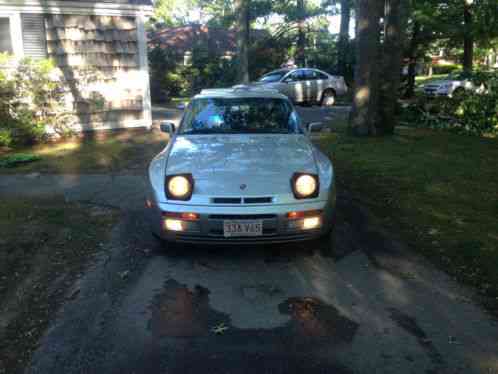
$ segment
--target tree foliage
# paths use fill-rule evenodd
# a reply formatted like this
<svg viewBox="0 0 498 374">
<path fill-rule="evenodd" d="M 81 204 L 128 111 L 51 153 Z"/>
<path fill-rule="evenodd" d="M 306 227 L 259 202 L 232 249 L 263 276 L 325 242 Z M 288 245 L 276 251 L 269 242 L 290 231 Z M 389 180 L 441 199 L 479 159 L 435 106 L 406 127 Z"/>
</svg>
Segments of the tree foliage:
<svg viewBox="0 0 498 374">
<path fill-rule="evenodd" d="M 50 135 L 64 135 L 71 132 L 69 124 L 70 115 L 64 105 L 63 94 L 60 89 L 61 80 L 57 73 L 54 63 L 50 60 L 43 60 L 35 61 L 29 58 L 25 58 L 18 62 L 9 55 L 0 54 L 0 146 L 30 144 L 42 140 Z"/>
</svg>

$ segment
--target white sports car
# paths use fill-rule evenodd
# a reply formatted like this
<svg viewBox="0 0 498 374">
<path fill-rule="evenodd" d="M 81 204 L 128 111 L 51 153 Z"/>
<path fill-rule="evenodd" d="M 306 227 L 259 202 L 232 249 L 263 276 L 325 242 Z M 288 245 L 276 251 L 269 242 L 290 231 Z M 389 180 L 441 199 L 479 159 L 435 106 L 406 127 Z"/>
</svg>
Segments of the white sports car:
<svg viewBox="0 0 498 374">
<path fill-rule="evenodd" d="M 155 235 L 168 242 L 234 243 L 281 242 L 307 240 L 331 235 L 335 216 L 336 193 L 333 168 L 330 160 L 311 143 L 308 132 L 320 131 L 322 123 L 312 123 L 305 127 L 289 99 L 276 91 L 245 87 L 239 88 L 205 90 L 193 98 L 185 111 L 178 129 L 171 123 L 161 124 L 161 130 L 170 134 L 171 138 L 166 148 L 153 159 L 149 168 L 150 186 L 146 203 Z"/>
</svg>

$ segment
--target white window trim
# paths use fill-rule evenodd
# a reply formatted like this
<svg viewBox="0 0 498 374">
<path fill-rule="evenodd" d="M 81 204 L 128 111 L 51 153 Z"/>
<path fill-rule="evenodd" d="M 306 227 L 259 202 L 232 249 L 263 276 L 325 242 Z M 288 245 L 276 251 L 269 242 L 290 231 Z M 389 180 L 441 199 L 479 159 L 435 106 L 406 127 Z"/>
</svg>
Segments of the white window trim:
<svg viewBox="0 0 498 374">
<path fill-rule="evenodd" d="M 103 15 L 132 16 L 143 15 L 147 17 L 153 15 L 153 7 L 148 5 L 133 5 L 118 1 L 110 2 L 64 1 L 50 0 L 46 1 L 40 0 L 0 0 L 0 9 L 11 12 L 28 13 L 72 14 L 91 15 Z"/>
<path fill-rule="evenodd" d="M 142 84 L 143 94 L 144 127 L 151 128 L 152 124 L 152 110 L 150 88 L 149 69 L 148 60 L 147 43 L 145 27 L 146 18 L 142 15 L 136 17 L 138 41 L 139 61 L 140 71 L 143 78 Z"/>
<path fill-rule="evenodd" d="M 10 34 L 11 41 L 13 53 L 16 58 L 21 58 L 24 56 L 23 39 L 22 33 L 21 14 L 20 12 L 5 12 L 0 9 L 0 18 L 9 18 Z"/>
</svg>

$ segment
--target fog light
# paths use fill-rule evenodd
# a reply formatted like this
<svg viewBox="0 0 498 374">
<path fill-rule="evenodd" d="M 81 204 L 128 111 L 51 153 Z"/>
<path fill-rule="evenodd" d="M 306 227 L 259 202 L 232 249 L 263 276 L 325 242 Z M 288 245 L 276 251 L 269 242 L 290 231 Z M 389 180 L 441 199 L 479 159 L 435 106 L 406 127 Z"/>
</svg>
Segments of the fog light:
<svg viewBox="0 0 498 374">
<path fill-rule="evenodd" d="M 165 228 L 170 231 L 176 231 L 176 232 L 185 230 L 184 229 L 182 220 L 173 219 L 166 219 L 164 225 L 165 223 Z"/>
<path fill-rule="evenodd" d="M 320 217 L 308 217 L 303 220 L 302 229 L 304 230 L 308 230 L 315 229 L 319 227 L 321 222 L 320 221 Z"/>
</svg>

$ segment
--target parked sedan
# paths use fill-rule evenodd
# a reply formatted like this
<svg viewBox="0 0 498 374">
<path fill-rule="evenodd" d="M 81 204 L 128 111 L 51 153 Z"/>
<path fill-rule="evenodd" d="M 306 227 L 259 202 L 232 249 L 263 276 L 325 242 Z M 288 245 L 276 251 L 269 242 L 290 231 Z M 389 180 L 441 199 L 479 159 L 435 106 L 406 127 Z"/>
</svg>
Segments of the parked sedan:
<svg viewBox="0 0 498 374">
<path fill-rule="evenodd" d="M 310 142 L 309 132 L 320 130 L 322 124 L 314 123 L 304 126 L 298 114 L 287 97 L 275 91 L 245 87 L 229 89 L 206 90 L 194 97 L 187 107 L 178 129 L 172 123 L 164 123 L 160 128 L 172 136 L 166 148 L 154 158 L 149 167 L 150 186 L 146 202 L 155 234 L 163 240 L 171 242 L 196 242 L 233 243 L 282 242 L 308 240 L 324 236 L 330 238 L 334 222 L 336 197 L 335 178 L 331 161 Z"/>
<path fill-rule="evenodd" d="M 479 84 L 475 84 L 472 74 L 463 72 L 461 73 L 452 73 L 446 78 L 431 82 L 423 86 L 424 93 L 429 96 L 444 96 L 451 97 L 458 95 L 467 91 L 479 93 L 485 93 L 486 89 L 486 85 L 483 83 Z"/>
<path fill-rule="evenodd" d="M 253 85 L 277 90 L 288 97 L 295 103 L 318 103 L 324 106 L 333 106 L 336 102 L 336 98 L 347 93 L 348 89 L 343 77 L 331 75 L 316 69 L 303 68 L 299 69 L 281 69 L 268 73 L 252 84 Z"/>
</svg>

